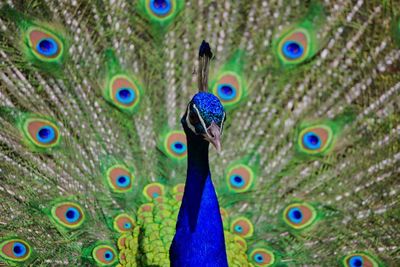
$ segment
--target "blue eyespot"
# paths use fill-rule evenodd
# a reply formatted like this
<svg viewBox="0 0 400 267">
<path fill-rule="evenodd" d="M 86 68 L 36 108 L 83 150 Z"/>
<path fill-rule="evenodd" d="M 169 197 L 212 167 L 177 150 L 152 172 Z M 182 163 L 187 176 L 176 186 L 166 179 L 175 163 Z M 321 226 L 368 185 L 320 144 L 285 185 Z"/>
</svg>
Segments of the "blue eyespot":
<svg viewBox="0 0 400 267">
<path fill-rule="evenodd" d="M 243 231 L 243 227 L 239 225 L 235 225 L 234 228 L 235 232 L 242 233 Z"/>
<path fill-rule="evenodd" d="M 155 192 L 152 194 L 153 198 L 156 198 L 160 196 L 158 193 Z"/>
<path fill-rule="evenodd" d="M 157 15 L 163 16 L 164 15 L 168 14 L 171 10 L 171 4 L 170 0 L 151 0 L 150 3 L 150 7 L 152 11 L 153 12 Z"/>
<path fill-rule="evenodd" d="M 363 265 L 363 260 L 361 256 L 354 256 L 349 259 L 349 263 L 350 267 L 362 267 Z"/>
<path fill-rule="evenodd" d="M 129 88 L 120 88 L 117 92 L 116 96 L 118 101 L 123 104 L 131 104 L 135 99 L 135 93 L 133 89 Z"/>
<path fill-rule="evenodd" d="M 69 223 L 73 223 L 79 220 L 80 216 L 79 210 L 73 207 L 70 207 L 70 209 L 69 207 L 65 213 L 65 217 L 66 219 Z"/>
<path fill-rule="evenodd" d="M 25 256 L 25 255 L 27 251 L 26 246 L 23 244 L 19 242 L 15 242 L 13 245 L 13 253 L 15 257 L 21 257 Z"/>
<path fill-rule="evenodd" d="M 229 101 L 235 98 L 237 94 L 236 91 L 237 91 L 236 88 L 229 84 L 219 84 L 217 88 L 217 93 L 220 98 L 225 101 Z"/>
<path fill-rule="evenodd" d="M 120 187 L 125 188 L 123 187 L 128 187 L 130 184 L 130 177 L 123 175 L 122 175 L 117 178 L 117 185 Z"/>
<path fill-rule="evenodd" d="M 174 153 L 178 154 L 182 154 L 186 152 L 186 145 L 184 143 L 177 141 L 172 144 L 172 149 Z"/>
<path fill-rule="evenodd" d="M 49 57 L 56 55 L 56 54 L 58 50 L 58 45 L 53 39 L 49 38 L 43 38 L 45 39 L 41 39 L 37 44 L 36 50 L 41 54 L 44 56 Z"/>
<path fill-rule="evenodd" d="M 320 137 L 316 134 L 312 132 L 307 132 L 303 137 L 303 143 L 306 147 L 307 148 L 311 150 L 316 150 L 320 148 L 321 146 L 321 141 Z"/>
<path fill-rule="evenodd" d="M 132 224 L 128 222 L 124 224 L 124 228 L 126 229 L 130 229 L 132 226 Z"/>
<path fill-rule="evenodd" d="M 49 126 L 44 126 L 40 128 L 37 133 L 37 140 L 42 143 L 48 143 L 52 142 L 55 138 L 55 132 L 53 128 Z"/>
<path fill-rule="evenodd" d="M 112 261 L 114 257 L 113 253 L 109 250 L 108 250 L 104 253 L 104 257 L 106 261 Z"/>
<path fill-rule="evenodd" d="M 284 43 L 283 48 L 283 52 L 284 56 L 290 59 L 296 59 L 300 58 L 303 54 L 303 50 L 304 50 L 301 44 L 298 43 L 293 41 L 288 41 Z"/>
<path fill-rule="evenodd" d="M 264 262 L 264 258 L 262 254 L 256 253 L 253 258 L 254 258 L 254 260 L 258 263 L 262 263 Z"/>
<path fill-rule="evenodd" d="M 303 218 L 303 216 L 302 211 L 298 208 L 291 208 L 288 213 L 289 220 L 294 223 L 301 223 Z"/>
<path fill-rule="evenodd" d="M 231 175 L 230 178 L 231 185 L 234 187 L 239 188 L 243 187 L 245 183 L 245 181 L 240 175 L 234 174 L 235 175 Z"/>
</svg>

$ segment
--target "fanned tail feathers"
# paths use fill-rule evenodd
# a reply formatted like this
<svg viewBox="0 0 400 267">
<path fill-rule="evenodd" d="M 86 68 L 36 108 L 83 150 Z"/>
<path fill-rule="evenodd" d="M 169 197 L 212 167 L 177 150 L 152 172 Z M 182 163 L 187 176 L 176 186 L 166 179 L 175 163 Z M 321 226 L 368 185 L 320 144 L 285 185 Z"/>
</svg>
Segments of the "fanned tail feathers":
<svg viewBox="0 0 400 267">
<path fill-rule="evenodd" d="M 400 108 L 400 9 L 394 1 L 144 1 L 122 1 L 6 1 L 0 7 L 0 265 L 23 266 L 169 266 L 169 247 L 173 238 L 186 175 L 187 143 L 179 122 L 191 96 L 199 90 L 214 93 L 227 110 L 220 155 L 210 149 L 210 165 L 221 208 L 229 266 L 396 266 L 400 264 L 399 239 Z M 198 55 L 198 46 L 204 39 L 210 43 L 203 43 Z"/>
</svg>

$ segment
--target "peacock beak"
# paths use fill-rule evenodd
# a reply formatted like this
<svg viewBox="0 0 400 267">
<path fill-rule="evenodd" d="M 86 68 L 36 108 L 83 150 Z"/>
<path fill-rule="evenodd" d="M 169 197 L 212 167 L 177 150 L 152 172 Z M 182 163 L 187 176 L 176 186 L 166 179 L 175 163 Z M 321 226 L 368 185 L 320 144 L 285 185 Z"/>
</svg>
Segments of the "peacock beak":
<svg viewBox="0 0 400 267">
<path fill-rule="evenodd" d="M 210 126 L 207 129 L 207 130 L 206 134 L 203 135 L 206 140 L 213 144 L 219 154 L 221 151 L 221 141 L 220 143 L 221 130 L 219 126 L 214 122 L 212 122 Z"/>
</svg>

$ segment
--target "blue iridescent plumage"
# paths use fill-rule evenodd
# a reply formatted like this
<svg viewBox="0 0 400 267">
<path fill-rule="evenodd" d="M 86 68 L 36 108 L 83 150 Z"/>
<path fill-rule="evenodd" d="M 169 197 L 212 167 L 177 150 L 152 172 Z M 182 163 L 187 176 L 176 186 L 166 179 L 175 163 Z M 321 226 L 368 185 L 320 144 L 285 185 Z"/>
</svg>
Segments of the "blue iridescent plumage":
<svg viewBox="0 0 400 267">
<path fill-rule="evenodd" d="M 55 137 L 55 133 L 54 129 L 49 126 L 42 126 L 37 133 L 37 136 L 36 136 L 39 141 L 46 144 L 51 142 L 53 141 Z"/>
<path fill-rule="evenodd" d="M 198 92 L 193 98 L 189 105 L 190 123 L 191 125 L 188 127 L 193 127 L 196 133 L 201 134 L 205 134 L 207 129 L 213 122 L 221 128 L 221 135 L 222 133 L 222 127 L 225 117 L 225 112 L 223 107 L 221 103 L 217 97 L 210 93 L 202 92 Z M 200 119 L 196 118 L 198 114 L 202 118 Z"/>
<path fill-rule="evenodd" d="M 288 216 L 291 222 L 292 221 L 294 223 L 300 223 L 302 220 L 303 215 L 302 214 L 301 210 L 298 208 L 293 208 L 289 210 Z"/>
<path fill-rule="evenodd" d="M 135 99 L 135 93 L 133 89 L 129 88 L 122 88 L 118 90 L 117 99 L 120 102 L 127 105 L 131 104 Z"/>
<path fill-rule="evenodd" d="M 170 249 L 170 256 L 171 266 L 216 266 L 221 267 L 228 266 L 226 252 L 223 227 L 218 201 L 211 177 L 209 166 L 208 154 L 209 142 L 218 148 L 220 132 L 222 131 L 222 126 L 225 115 L 224 109 L 217 97 L 209 93 L 200 92 L 195 95 L 190 103 L 186 112 L 181 121 L 187 138 L 188 156 L 188 164 L 186 185 L 176 227 L 176 233 Z M 199 56 L 213 56 L 207 43 L 203 42 L 200 48 Z M 204 66 L 203 72 L 209 66 Z M 199 82 L 204 84 L 204 80 Z"/>
<path fill-rule="evenodd" d="M 23 244 L 19 242 L 15 242 L 13 246 L 13 252 L 16 257 L 20 257 L 24 256 L 27 250 L 24 244 Z"/>
<path fill-rule="evenodd" d="M 120 187 L 124 188 L 129 186 L 131 181 L 129 177 L 124 175 L 122 175 L 118 177 L 117 181 L 117 185 Z"/>
<path fill-rule="evenodd" d="M 170 249 L 170 254 L 171 266 L 227 266 L 224 236 L 222 223 L 218 201 L 211 179 L 208 160 L 208 150 L 209 144 L 202 136 L 194 133 L 183 123 L 188 142 L 188 170 L 184 196 L 182 201 L 182 205 L 179 213 L 175 236 Z"/>
<path fill-rule="evenodd" d="M 363 260 L 361 256 L 354 256 L 349 259 L 349 261 L 350 267 L 362 267 L 363 265 Z"/>
<path fill-rule="evenodd" d="M 36 48 L 38 52 L 42 54 L 44 56 L 51 57 L 55 55 L 56 55 L 57 52 L 59 48 L 58 47 L 57 43 L 51 38 L 46 38 L 39 41 Z"/>
<path fill-rule="evenodd" d="M 66 220 L 71 223 L 73 223 L 77 221 L 80 217 L 79 212 L 76 208 L 72 207 L 71 207 L 69 208 L 68 208 L 65 214 Z"/>
<path fill-rule="evenodd" d="M 312 132 L 307 132 L 303 137 L 303 142 L 306 147 L 311 150 L 315 150 L 320 148 L 321 146 L 321 141 L 319 137 L 315 134 Z"/>
<path fill-rule="evenodd" d="M 169 13 L 171 9 L 171 4 L 169 0 L 153 0 L 151 1 L 150 2 L 150 7 L 153 12 L 158 15 L 163 16 Z"/>
<path fill-rule="evenodd" d="M 217 125 L 221 124 L 223 119 L 224 109 L 221 103 L 217 97 L 210 93 L 204 92 L 199 92 L 193 97 L 192 102 L 195 105 L 204 121 L 206 125 L 207 126 L 209 126 L 214 121 Z"/>
</svg>

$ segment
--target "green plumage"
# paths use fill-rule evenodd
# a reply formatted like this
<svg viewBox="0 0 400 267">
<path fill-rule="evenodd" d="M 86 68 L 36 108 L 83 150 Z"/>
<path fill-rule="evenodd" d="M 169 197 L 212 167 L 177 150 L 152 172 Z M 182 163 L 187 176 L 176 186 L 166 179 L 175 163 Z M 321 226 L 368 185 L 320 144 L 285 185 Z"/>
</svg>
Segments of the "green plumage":
<svg viewBox="0 0 400 267">
<path fill-rule="evenodd" d="M 400 20 L 399 16 L 392 20 L 392 33 L 394 41 L 400 46 Z"/>
<path fill-rule="evenodd" d="M 143 92 L 141 88 L 140 84 L 135 77 L 130 75 L 120 67 L 117 59 L 114 54 L 111 50 L 107 50 L 105 54 L 107 70 L 105 82 L 104 83 L 103 96 L 108 102 L 116 107 L 123 112 L 132 114 L 139 108 L 140 101 L 143 96 Z M 123 97 L 119 96 L 123 90 L 127 91 L 130 95 Z"/>
<path fill-rule="evenodd" d="M 295 66 L 313 57 L 317 53 L 321 46 L 321 39 L 318 35 L 321 28 L 325 23 L 326 16 L 324 13 L 324 7 L 317 2 L 313 3 L 307 11 L 308 14 L 301 20 L 297 23 L 290 26 L 284 32 L 280 34 L 279 38 L 275 40 L 274 51 L 275 54 L 282 66 L 287 67 Z M 285 53 L 285 42 L 294 41 L 294 40 L 298 41 L 303 50 L 301 55 L 289 56 Z"/>
<path fill-rule="evenodd" d="M 174 0 L 168 1 L 170 4 L 170 11 L 166 12 L 162 14 L 158 14 L 153 11 L 151 7 L 151 4 L 157 2 L 157 1 L 144 0 L 140 0 L 137 5 L 138 11 L 142 14 L 152 23 L 154 28 L 159 28 L 160 26 L 163 28 L 169 25 L 182 9 L 184 4 L 183 2 L 178 0 Z"/>
<path fill-rule="evenodd" d="M 399 205 L 400 53 L 399 7 L 392 1 L 120 1 L 2 1 L 0 5 L 0 266 L 169 266 L 169 252 L 183 195 L 187 164 L 187 143 L 180 121 L 192 96 L 197 92 L 198 48 L 203 39 L 210 43 L 214 57 L 210 63 L 210 81 L 208 91 L 218 96 L 227 112 L 222 137 L 222 151 L 219 155 L 210 148 L 210 167 L 220 206 L 229 266 L 350 266 L 362 262 L 363 266 L 396 266 L 400 265 L 399 246 Z"/>
<path fill-rule="evenodd" d="M 2 14 L 6 19 L 14 22 L 18 28 L 15 37 L 21 39 L 13 45 L 21 50 L 27 65 L 32 64 L 36 67 L 54 75 L 61 75 L 61 68 L 67 58 L 68 43 L 69 43 L 63 28 L 59 25 L 40 21 L 40 17 L 36 19 L 26 14 L 20 12 L 7 6 L 4 6 L 1 11 Z M 55 49 L 53 53 L 43 54 L 39 53 L 40 47 L 40 40 L 51 38 Z"/>
<path fill-rule="evenodd" d="M 247 93 L 246 81 L 243 72 L 245 52 L 240 50 L 235 52 L 233 56 L 222 66 L 212 82 L 211 83 L 211 91 L 214 95 L 218 96 L 225 108 L 225 109 L 229 110 L 238 106 L 246 97 Z M 231 95 L 224 97 L 223 91 L 221 91 L 221 86 L 223 89 L 223 86 L 227 86 L 234 91 Z"/>
</svg>

